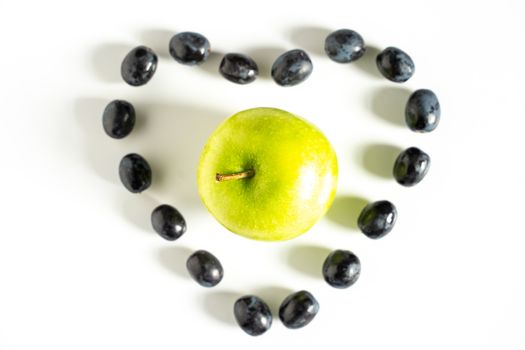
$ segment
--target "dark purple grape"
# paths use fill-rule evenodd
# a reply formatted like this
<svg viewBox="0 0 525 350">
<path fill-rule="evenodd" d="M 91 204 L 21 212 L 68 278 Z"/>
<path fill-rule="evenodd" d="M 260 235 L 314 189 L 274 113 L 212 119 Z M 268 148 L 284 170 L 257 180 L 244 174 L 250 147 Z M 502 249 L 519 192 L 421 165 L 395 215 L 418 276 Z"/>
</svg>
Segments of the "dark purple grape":
<svg viewBox="0 0 525 350">
<path fill-rule="evenodd" d="M 186 223 L 183 217 L 179 211 L 175 208 L 167 204 L 163 204 L 154 209 L 151 215 L 151 219 L 152 225 L 154 229 L 159 235 L 167 240 L 172 241 L 176 240 L 185 233 L 187 228 Z"/>
<path fill-rule="evenodd" d="M 323 265 L 323 276 L 326 282 L 333 287 L 342 289 L 343 288 L 347 288 L 354 284 L 358 279 L 360 275 L 361 267 L 360 261 L 356 255 L 347 250 L 336 250 L 328 255 Z"/>
<path fill-rule="evenodd" d="M 411 147 L 400 153 L 395 162 L 393 172 L 394 177 L 398 183 L 404 186 L 413 186 L 420 182 L 426 175 L 430 166 L 430 156 L 421 150 L 415 147 Z"/>
<path fill-rule="evenodd" d="M 121 66 L 121 76 L 125 82 L 132 86 L 140 86 L 146 84 L 153 76 L 157 68 L 158 58 L 156 54 L 150 48 L 143 46 L 138 46 L 129 52 L 124 59 Z"/>
<path fill-rule="evenodd" d="M 389 233 L 393 228 L 397 218 L 397 211 L 395 206 L 390 202 L 385 200 L 381 200 L 369 204 L 362 210 L 358 219 L 358 225 L 361 231 L 368 237 L 373 239 L 377 239 L 382 237 Z"/>
<path fill-rule="evenodd" d="M 409 80 L 415 72 L 415 66 L 413 61 L 409 55 L 403 51 L 395 47 L 388 47 L 378 54 L 376 61 L 378 69 L 383 76 L 391 81 L 400 83 Z"/>
<path fill-rule="evenodd" d="M 364 41 L 360 34 L 350 29 L 341 29 L 332 33 L 326 37 L 324 49 L 329 58 L 338 63 L 348 63 L 356 60 L 362 57 L 366 51 Z"/>
<path fill-rule="evenodd" d="M 280 307 L 279 312 L 279 318 L 286 327 L 292 329 L 302 328 L 311 322 L 317 314 L 319 310 L 319 304 L 312 294 L 304 290 L 292 294 L 285 298 Z"/>
<path fill-rule="evenodd" d="M 152 171 L 147 161 L 141 156 L 137 154 L 128 154 L 122 158 L 119 167 L 119 177 L 124 186 L 132 193 L 139 193 L 150 187 L 152 180 Z"/>
<path fill-rule="evenodd" d="M 210 49 L 210 44 L 207 38 L 199 33 L 191 32 L 182 32 L 173 36 L 169 44 L 169 51 L 172 57 L 179 63 L 187 65 L 195 65 L 203 63 L 209 57 Z"/>
<path fill-rule="evenodd" d="M 245 55 L 236 53 L 229 53 L 224 56 L 220 64 L 219 71 L 223 77 L 232 82 L 239 84 L 246 84 L 254 81 L 258 74 L 258 68 L 256 62 L 251 58 Z"/>
<path fill-rule="evenodd" d="M 131 133 L 135 124 L 135 111 L 132 104 L 123 100 L 112 100 L 106 107 L 103 113 L 103 127 L 108 136 L 117 139 L 122 139 Z"/>
<path fill-rule="evenodd" d="M 199 250 L 192 254 L 188 259 L 186 265 L 188 271 L 194 280 L 203 287 L 212 287 L 217 285 L 222 280 L 224 273 L 223 268 L 219 260 L 212 254 L 204 250 Z"/>
<path fill-rule="evenodd" d="M 252 336 L 256 336 L 261 335 L 270 329 L 272 322 L 272 315 L 269 307 L 264 301 L 256 296 L 250 295 L 239 298 L 234 305 L 234 316 L 239 326 L 248 334 Z"/>
<path fill-rule="evenodd" d="M 412 93 L 407 102 L 405 110 L 405 120 L 410 129 L 417 132 L 429 132 L 434 130 L 437 126 L 440 120 L 441 108 L 437 96 L 431 90 L 425 89 L 420 89 Z"/>
<path fill-rule="evenodd" d="M 276 83 L 281 86 L 293 86 L 302 82 L 308 78 L 312 72 L 313 68 L 313 65 L 309 57 L 305 51 L 299 49 L 295 49 L 281 54 L 272 65 L 271 74 Z"/>
</svg>

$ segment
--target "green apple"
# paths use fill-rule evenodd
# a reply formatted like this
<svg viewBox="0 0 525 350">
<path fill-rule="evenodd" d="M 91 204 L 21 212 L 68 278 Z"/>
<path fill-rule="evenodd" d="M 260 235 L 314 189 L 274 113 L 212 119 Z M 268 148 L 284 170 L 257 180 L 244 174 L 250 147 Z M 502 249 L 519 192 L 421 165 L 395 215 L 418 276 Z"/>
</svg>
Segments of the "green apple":
<svg viewBox="0 0 525 350">
<path fill-rule="evenodd" d="M 302 234 L 312 227 L 329 208 L 335 195 L 337 184 L 338 167 L 336 155 L 330 143 L 320 130 L 308 121 L 283 110 L 272 108 L 254 108 L 237 113 L 223 122 L 210 136 L 202 152 L 198 168 L 197 181 L 199 195 L 207 208 L 218 221 L 230 231 L 249 238 L 268 241 L 287 240 Z"/>
</svg>

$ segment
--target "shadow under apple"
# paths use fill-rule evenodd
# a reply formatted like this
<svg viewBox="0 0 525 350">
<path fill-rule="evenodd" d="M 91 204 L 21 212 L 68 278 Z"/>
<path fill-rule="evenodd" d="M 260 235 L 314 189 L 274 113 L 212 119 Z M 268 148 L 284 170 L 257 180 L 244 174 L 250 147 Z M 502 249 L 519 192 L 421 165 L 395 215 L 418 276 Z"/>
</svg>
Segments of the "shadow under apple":
<svg viewBox="0 0 525 350">
<path fill-rule="evenodd" d="M 135 107 L 137 120 L 134 130 L 126 138 L 118 140 L 110 138 L 104 131 L 102 125 L 102 115 L 105 107 L 112 99 L 94 98 L 80 98 L 75 101 L 75 111 L 79 127 L 85 132 L 86 140 L 85 154 L 87 161 L 97 174 L 108 181 L 120 185 L 118 174 L 119 163 L 123 156 L 129 153 L 137 153 L 143 156 L 151 166 L 153 174 L 152 186 L 139 196 L 146 194 L 176 206 L 181 202 L 187 207 L 201 206 L 197 190 L 196 175 L 200 154 L 209 136 L 222 121 L 232 113 L 175 102 L 168 104 L 158 101 L 145 102 L 129 100 Z"/>
<path fill-rule="evenodd" d="M 137 141 L 136 149 L 143 153 L 153 169 L 153 182 L 149 191 L 157 198 L 161 198 L 177 206 L 180 202 L 187 206 L 201 206 L 200 200 L 197 189 L 197 170 L 201 152 L 208 138 L 220 123 L 231 114 L 220 110 L 214 110 L 201 107 L 178 103 L 168 104 L 153 101 L 148 103 L 138 103 L 139 109 L 146 122 L 141 131 L 142 137 Z"/>
</svg>

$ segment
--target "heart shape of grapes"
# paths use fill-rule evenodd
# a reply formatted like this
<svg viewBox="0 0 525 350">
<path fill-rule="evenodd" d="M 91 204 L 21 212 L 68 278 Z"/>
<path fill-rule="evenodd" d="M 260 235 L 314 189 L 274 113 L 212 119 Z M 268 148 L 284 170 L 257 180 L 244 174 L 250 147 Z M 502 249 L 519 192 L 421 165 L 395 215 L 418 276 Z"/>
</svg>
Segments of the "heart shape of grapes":
<svg viewBox="0 0 525 350">
<path fill-rule="evenodd" d="M 406 102 L 405 115 L 406 125 L 413 131 L 423 133 L 433 131 L 439 123 L 441 110 L 437 96 L 429 89 L 420 89 L 413 92 Z M 357 210 L 361 210 L 355 224 L 363 234 L 372 239 L 380 239 L 393 230 L 398 214 L 395 205 L 386 199 L 370 203 L 363 203 Z M 259 336 L 269 330 L 272 324 L 273 315 L 267 303 L 256 295 L 246 295 L 237 299 L 232 306 L 233 313 L 238 324 L 248 335 Z M 338 249 L 329 253 L 320 269 L 326 282 L 332 287 L 340 289 L 348 288 L 356 283 L 361 273 L 361 263 L 357 255 L 348 250 Z M 281 53 L 275 60 L 271 68 L 271 76 L 277 85 L 291 87 L 302 83 L 312 74 L 314 65 L 307 52 L 300 48 Z M 147 46 L 137 46 L 124 57 L 121 66 L 121 77 L 127 84 L 137 87 L 147 84 L 155 75 L 159 61 L 157 54 Z M 295 329 L 304 327 L 314 319 L 319 310 L 319 303 L 311 292 L 302 290 L 290 294 L 281 303 L 278 314 L 281 321 L 287 328 Z M 350 29 L 340 29 L 327 35 L 324 44 L 324 50 L 329 59 L 340 64 L 348 64 L 363 58 L 367 48 L 360 34 Z M 211 45 L 205 36 L 194 32 L 182 32 L 173 36 L 167 45 L 172 58 L 179 63 L 190 66 L 200 65 L 209 58 Z M 428 171 L 430 163 L 429 155 L 416 147 L 410 147 L 399 153 L 392 167 L 392 175 L 401 186 L 413 186 L 422 181 Z M 133 193 L 141 193 L 150 187 L 156 170 L 145 157 L 136 153 L 129 153 L 121 159 L 118 169 L 121 182 L 127 190 Z M 108 136 L 115 139 L 123 139 L 132 133 L 138 120 L 134 105 L 126 100 L 114 100 L 108 103 L 102 115 L 102 126 Z M 186 268 L 190 276 L 201 286 L 210 288 L 219 284 L 224 277 L 224 270 L 219 258 L 204 249 L 192 253 L 186 261 Z M 414 62 L 408 54 L 395 47 L 387 47 L 376 55 L 376 66 L 381 75 L 395 83 L 403 83 L 410 79 L 415 71 Z M 242 53 L 228 53 L 223 56 L 217 72 L 232 83 L 243 85 L 253 83 L 259 75 L 258 59 Z M 185 234 L 187 227 L 183 214 L 172 205 L 163 204 L 156 207 L 151 214 L 151 228 L 165 239 L 173 242 Z"/>
</svg>

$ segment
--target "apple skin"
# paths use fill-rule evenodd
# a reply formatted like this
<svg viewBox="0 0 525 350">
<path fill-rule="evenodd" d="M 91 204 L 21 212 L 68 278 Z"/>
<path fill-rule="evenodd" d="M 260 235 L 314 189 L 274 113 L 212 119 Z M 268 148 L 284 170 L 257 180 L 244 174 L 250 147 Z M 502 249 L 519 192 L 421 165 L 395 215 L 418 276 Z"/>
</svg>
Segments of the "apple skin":
<svg viewBox="0 0 525 350">
<path fill-rule="evenodd" d="M 337 186 L 338 166 L 336 155 L 330 143 L 320 130 L 308 121 L 283 110 L 272 108 L 254 108 L 237 113 L 223 122 L 210 136 L 202 152 L 197 173 L 198 192 L 203 202 L 212 215 L 225 227 L 236 234 L 256 240 L 274 241 L 287 240 L 301 235 L 313 226 L 328 210 L 334 198 Z M 242 172 L 251 169 L 255 171 L 254 177 L 224 181 L 218 181 L 215 174 L 229 174 Z"/>
</svg>

